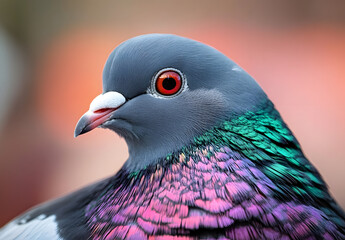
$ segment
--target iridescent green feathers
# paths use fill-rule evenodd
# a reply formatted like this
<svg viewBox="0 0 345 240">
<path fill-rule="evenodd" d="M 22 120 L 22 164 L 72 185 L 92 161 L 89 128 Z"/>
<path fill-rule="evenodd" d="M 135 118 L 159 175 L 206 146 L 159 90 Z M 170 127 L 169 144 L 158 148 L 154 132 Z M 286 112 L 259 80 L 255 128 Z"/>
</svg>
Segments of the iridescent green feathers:
<svg viewBox="0 0 345 240">
<path fill-rule="evenodd" d="M 345 227 L 343 211 L 339 208 L 330 195 L 328 191 L 325 183 L 320 175 L 310 162 L 306 159 L 296 139 L 281 118 L 280 114 L 276 111 L 272 103 L 268 100 L 255 112 L 249 112 L 231 120 L 226 121 L 199 137 L 195 138 L 195 142 L 196 146 L 201 146 L 212 145 L 216 148 L 218 146 L 228 146 L 233 150 L 238 152 L 254 162 L 262 172 L 275 183 L 278 188 L 275 190 L 278 198 L 284 201 L 295 200 L 311 205 L 326 212 L 340 225 Z"/>
<path fill-rule="evenodd" d="M 94 239 L 110 239 L 121 238 L 148 239 L 150 235 L 167 239 L 179 236 L 186 239 L 203 238 L 246 239 L 295 239 L 303 239 L 316 237 L 324 239 L 343 239 L 345 233 L 344 214 L 329 194 L 327 188 L 320 175 L 304 156 L 297 141 L 283 121 L 271 102 L 267 101 L 256 111 L 233 117 L 196 138 L 188 146 L 161 159 L 159 164 L 152 164 L 137 172 L 132 172 L 124 167 L 109 181 L 109 185 L 99 192 L 98 197 L 87 206 L 85 214 Z"/>
</svg>

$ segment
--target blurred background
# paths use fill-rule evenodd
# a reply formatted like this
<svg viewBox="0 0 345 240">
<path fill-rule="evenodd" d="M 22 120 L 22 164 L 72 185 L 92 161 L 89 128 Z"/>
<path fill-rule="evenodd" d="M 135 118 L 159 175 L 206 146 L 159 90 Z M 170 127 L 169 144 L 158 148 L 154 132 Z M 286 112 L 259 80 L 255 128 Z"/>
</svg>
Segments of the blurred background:
<svg viewBox="0 0 345 240">
<path fill-rule="evenodd" d="M 306 155 L 319 170 L 327 182 L 334 197 L 345 209 L 345 140 L 345 1 L 301 0 L 199 1 L 147 1 L 125 0 L 121 1 L 63 0 L 57 1 L 35 0 L 0 0 L 0 217 L 0 226 L 33 205 L 52 198 L 57 197 L 115 173 L 127 158 L 127 148 L 124 141 L 110 131 L 95 130 L 74 140 L 73 136 L 74 128 L 80 116 L 87 110 L 92 99 L 101 92 L 102 69 L 107 57 L 116 45 L 129 38 L 141 34 L 157 32 L 178 34 L 204 42 L 217 48 L 244 68 L 257 80 L 269 96 L 299 140 Z"/>
</svg>

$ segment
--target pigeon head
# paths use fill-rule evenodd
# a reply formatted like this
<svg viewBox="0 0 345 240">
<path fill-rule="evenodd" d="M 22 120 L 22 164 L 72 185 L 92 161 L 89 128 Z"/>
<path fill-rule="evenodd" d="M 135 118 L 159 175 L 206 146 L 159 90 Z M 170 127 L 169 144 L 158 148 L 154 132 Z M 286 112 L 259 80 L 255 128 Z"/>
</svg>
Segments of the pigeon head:
<svg viewBox="0 0 345 240">
<path fill-rule="evenodd" d="M 193 139 L 225 120 L 256 109 L 259 103 L 268 98 L 253 78 L 236 64 L 220 52 L 213 48 L 202 43 L 182 37 L 166 34 L 148 34 L 129 39 L 118 46 L 110 55 L 105 65 L 103 75 L 103 93 L 95 98 L 90 105 L 89 111 L 82 116 L 75 129 L 75 136 L 85 133 L 97 127 L 107 128 L 113 130 L 125 139 L 128 145 L 129 155 L 126 165 L 133 170 L 141 169 L 190 143 Z"/>
</svg>

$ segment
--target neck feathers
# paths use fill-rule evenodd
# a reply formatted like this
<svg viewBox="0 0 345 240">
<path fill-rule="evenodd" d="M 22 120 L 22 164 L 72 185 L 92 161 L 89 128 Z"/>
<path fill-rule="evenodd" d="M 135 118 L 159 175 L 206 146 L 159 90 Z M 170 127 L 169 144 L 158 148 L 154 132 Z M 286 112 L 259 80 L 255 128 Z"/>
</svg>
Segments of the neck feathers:
<svg viewBox="0 0 345 240">
<path fill-rule="evenodd" d="M 153 234 L 184 234 L 197 237 L 214 237 L 209 229 L 217 229 L 217 234 L 226 236 L 235 229 L 243 227 L 243 222 L 250 221 L 259 228 L 264 227 L 267 218 L 260 211 L 279 215 L 283 211 L 289 212 L 291 208 L 295 209 L 295 215 L 305 222 L 321 216 L 327 211 L 329 219 L 325 224 L 320 220 L 320 229 L 324 227 L 335 230 L 330 221 L 341 221 L 341 211 L 330 196 L 320 176 L 303 155 L 297 142 L 271 103 L 267 103 L 262 109 L 256 112 L 251 112 L 232 120 L 226 121 L 199 137 L 195 138 L 192 144 L 160 160 L 160 164 L 155 164 L 136 172 L 128 172 L 124 167 L 114 176 L 99 197 L 89 204 L 85 213 L 94 236 L 128 237 L 132 232 L 142 236 Z M 286 219 L 275 219 L 282 224 L 293 220 L 288 215 Z M 249 219 L 252 215 L 258 220 Z"/>
<path fill-rule="evenodd" d="M 329 194 L 326 186 L 320 175 L 310 162 L 306 159 L 296 139 L 283 121 L 271 102 L 267 100 L 257 111 L 249 112 L 243 115 L 238 116 L 226 121 L 193 140 L 192 144 L 183 148 L 179 151 L 171 154 L 160 160 L 158 164 L 149 165 L 144 169 L 134 172 L 127 172 L 126 166 L 113 178 L 117 180 L 130 185 L 138 181 L 143 181 L 147 178 L 153 179 L 157 179 L 161 178 L 165 171 L 174 167 L 176 163 L 184 164 L 188 164 L 188 159 L 197 159 L 201 150 L 206 157 L 217 157 L 216 153 L 225 149 L 229 149 L 236 154 L 242 159 L 246 159 L 250 161 L 265 175 L 278 186 L 277 192 L 278 198 L 296 198 L 305 201 L 320 201 L 324 202 L 332 199 Z M 211 167 L 206 164 L 205 168 Z M 222 164 L 220 160 L 218 164 Z"/>
</svg>

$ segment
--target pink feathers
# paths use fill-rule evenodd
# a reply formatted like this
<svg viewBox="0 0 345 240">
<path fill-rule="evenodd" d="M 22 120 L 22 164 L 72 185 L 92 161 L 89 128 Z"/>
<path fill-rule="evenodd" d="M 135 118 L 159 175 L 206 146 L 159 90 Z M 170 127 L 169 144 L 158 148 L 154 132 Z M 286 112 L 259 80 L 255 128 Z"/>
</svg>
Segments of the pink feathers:
<svg viewBox="0 0 345 240">
<path fill-rule="evenodd" d="M 214 153 L 212 147 L 208 147 L 202 150 L 194 152 L 188 158 L 181 152 L 178 162 L 173 162 L 167 169 L 160 166 L 149 174 L 139 176 L 130 180 L 130 184 L 122 185 L 124 181 L 96 201 L 92 202 L 87 209 L 86 215 L 89 219 L 88 223 L 95 239 L 112 239 L 116 238 L 139 239 L 193 239 L 189 237 L 204 228 L 206 236 L 210 230 L 221 239 L 248 239 L 252 238 L 283 239 L 289 234 L 293 234 L 295 238 L 305 237 L 310 226 L 318 228 L 325 233 L 325 239 L 328 235 L 325 229 L 335 229 L 333 224 L 322 219 L 322 212 L 314 208 L 292 202 L 280 203 L 273 197 L 275 186 L 253 163 L 227 148 L 222 149 Z M 291 233 L 291 226 L 295 232 Z"/>
</svg>

